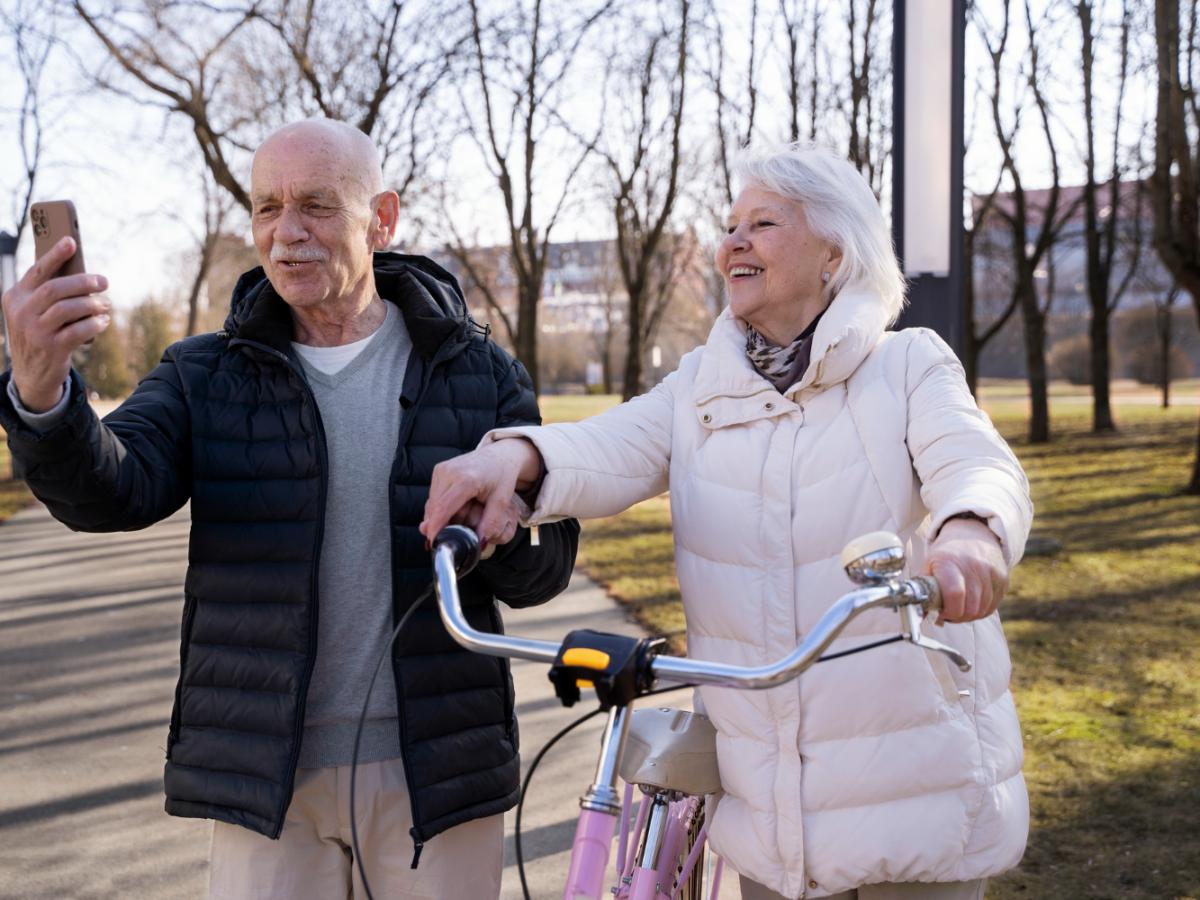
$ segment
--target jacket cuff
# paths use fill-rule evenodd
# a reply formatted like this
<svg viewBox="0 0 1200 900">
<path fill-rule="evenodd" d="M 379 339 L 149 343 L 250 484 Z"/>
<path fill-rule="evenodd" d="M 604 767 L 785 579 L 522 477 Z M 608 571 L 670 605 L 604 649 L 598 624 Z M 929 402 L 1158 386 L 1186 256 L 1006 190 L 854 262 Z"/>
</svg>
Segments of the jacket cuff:
<svg viewBox="0 0 1200 900">
<path fill-rule="evenodd" d="M 26 426 L 36 431 L 42 432 L 47 431 L 63 419 L 67 412 L 70 395 L 70 377 L 64 381 L 60 398 L 54 406 L 48 410 L 38 413 L 28 410 L 23 404 L 13 379 L 9 379 L 6 388 L 9 400 L 18 416 Z"/>
<path fill-rule="evenodd" d="M 9 390 L 11 371 L 0 375 L 0 425 L 7 433 L 10 445 L 13 449 L 15 466 L 23 461 L 18 458 L 25 454 L 40 460 L 56 458 L 76 450 L 88 430 L 90 421 L 95 416 L 87 402 L 85 386 L 79 374 L 72 369 L 68 381 L 68 391 L 63 400 L 63 409 L 52 424 L 43 428 L 34 427 L 26 423 L 20 409 L 14 403 Z M 51 415 L 54 411 L 43 415 Z"/>
<path fill-rule="evenodd" d="M 936 540 L 946 522 L 954 518 L 965 515 L 983 522 L 999 540 L 1002 553 L 1009 570 L 1015 567 L 1024 554 L 1025 534 L 1018 535 L 1006 524 L 1006 520 L 1015 521 L 1015 509 L 1007 515 L 1001 508 L 1003 504 L 975 502 L 967 504 L 951 506 L 931 517 L 928 534 L 930 543 Z"/>
</svg>

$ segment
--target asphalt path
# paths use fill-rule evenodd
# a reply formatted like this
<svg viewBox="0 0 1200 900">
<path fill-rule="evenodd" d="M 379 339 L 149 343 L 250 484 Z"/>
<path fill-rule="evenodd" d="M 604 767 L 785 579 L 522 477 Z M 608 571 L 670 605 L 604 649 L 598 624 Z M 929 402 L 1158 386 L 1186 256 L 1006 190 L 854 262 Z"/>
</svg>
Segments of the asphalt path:
<svg viewBox="0 0 1200 900">
<path fill-rule="evenodd" d="M 68 531 L 38 504 L 0 525 L 0 898 L 130 898 L 168 900 L 205 896 L 210 823 L 167 816 L 163 811 L 161 778 L 167 727 L 178 668 L 181 601 L 188 537 L 187 510 L 147 530 L 115 535 L 82 535 Z M 602 718 L 597 716 L 553 748 L 534 776 L 522 823 L 531 897 L 559 897 L 581 793 L 593 775 Z M 578 574 L 562 597 L 536 609 L 506 613 L 509 633 L 557 640 L 570 629 L 584 627 L 635 634 L 637 629 L 593 582 Z M 581 714 L 558 705 L 541 665 L 514 663 L 524 765 L 556 731 Z M 508 815 L 503 898 L 521 898 L 512 840 L 514 815 Z M 737 897 L 733 878 L 721 898 Z"/>
</svg>

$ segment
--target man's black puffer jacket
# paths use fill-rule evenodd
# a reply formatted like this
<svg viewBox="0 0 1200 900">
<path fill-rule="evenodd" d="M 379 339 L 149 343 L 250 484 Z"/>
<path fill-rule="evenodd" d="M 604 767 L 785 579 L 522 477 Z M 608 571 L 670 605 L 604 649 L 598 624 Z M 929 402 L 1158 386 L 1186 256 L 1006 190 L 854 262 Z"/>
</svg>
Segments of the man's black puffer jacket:
<svg viewBox="0 0 1200 900">
<path fill-rule="evenodd" d="M 68 417 L 40 436 L 22 425 L 6 396 L 7 373 L 0 381 L 0 417 L 21 474 L 57 518 L 78 531 L 141 529 L 191 502 L 192 525 L 182 627 L 181 670 L 168 740 L 165 774 L 166 811 L 177 816 L 218 818 L 277 838 L 292 794 L 307 688 L 316 650 L 317 580 L 326 484 L 324 435 L 314 400 L 290 351 L 291 313 L 257 268 L 239 280 L 225 332 L 186 339 L 168 349 L 162 362 L 102 425 L 90 411 L 75 375 Z M 390 481 L 391 547 L 379 547 L 379 564 L 393 567 L 393 620 L 398 620 L 431 581 L 430 558 L 418 529 L 434 465 L 473 447 L 490 428 L 540 421 L 528 375 L 469 320 L 460 290 L 450 275 L 427 259 L 380 253 L 375 262 L 378 293 L 400 307 L 414 347 L 399 403 L 405 408 Z M 410 789 L 416 845 L 459 823 L 508 810 L 518 798 L 519 777 L 512 683 L 505 661 L 464 651 L 448 637 L 430 600 L 414 614 L 393 649 L 403 762 Z M 520 607 L 545 601 L 565 587 L 574 563 L 579 526 L 572 520 L 541 527 L 539 547 L 532 547 L 525 529 L 462 582 L 463 609 L 475 626 L 498 632 L 501 626 L 495 599 Z"/>
</svg>

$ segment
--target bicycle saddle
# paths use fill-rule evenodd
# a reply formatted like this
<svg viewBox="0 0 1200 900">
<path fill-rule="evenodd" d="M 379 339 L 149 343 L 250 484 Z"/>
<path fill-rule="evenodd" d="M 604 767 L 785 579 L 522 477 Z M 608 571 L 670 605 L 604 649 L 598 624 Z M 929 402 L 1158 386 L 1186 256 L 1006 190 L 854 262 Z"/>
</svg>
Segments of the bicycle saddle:
<svg viewBox="0 0 1200 900">
<path fill-rule="evenodd" d="M 715 730 L 707 716 L 687 710 L 668 708 L 640 708 L 632 711 L 630 726 L 619 768 L 621 778 L 628 784 L 701 796 L 718 792 L 720 787 L 715 744 Z"/>
</svg>

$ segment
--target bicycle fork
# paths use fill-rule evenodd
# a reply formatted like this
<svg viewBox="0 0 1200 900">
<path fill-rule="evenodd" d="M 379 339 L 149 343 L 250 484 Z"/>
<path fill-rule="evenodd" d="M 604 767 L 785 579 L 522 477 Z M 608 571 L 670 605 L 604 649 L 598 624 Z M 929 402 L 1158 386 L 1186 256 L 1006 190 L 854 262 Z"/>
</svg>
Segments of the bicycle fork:
<svg viewBox="0 0 1200 900">
<path fill-rule="evenodd" d="M 621 803 L 616 788 L 619 762 L 628 731 L 630 711 L 628 707 L 615 706 L 610 710 L 602 738 L 601 751 L 595 779 L 580 801 L 581 813 L 576 832 L 563 900 L 597 900 L 603 896 L 605 875 L 614 834 L 621 811 Z"/>
</svg>

